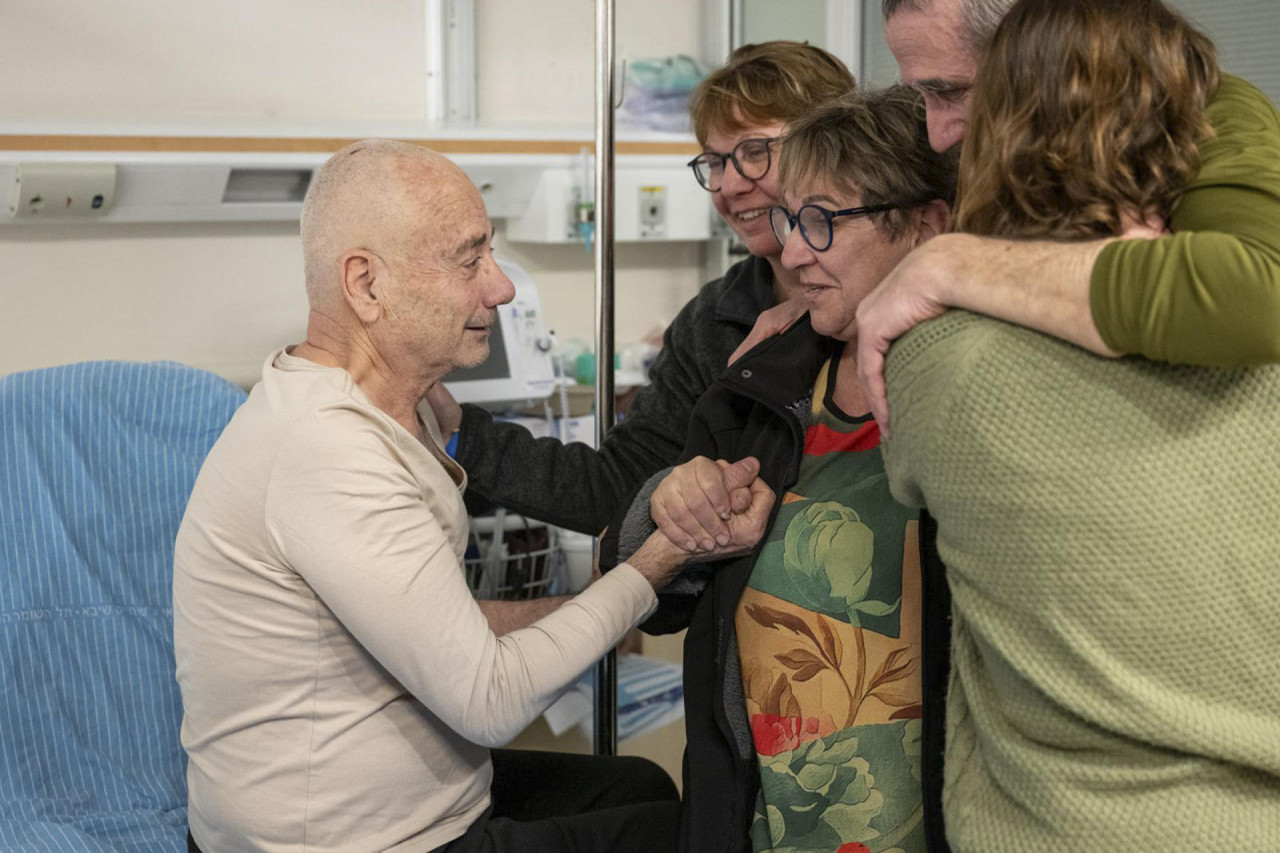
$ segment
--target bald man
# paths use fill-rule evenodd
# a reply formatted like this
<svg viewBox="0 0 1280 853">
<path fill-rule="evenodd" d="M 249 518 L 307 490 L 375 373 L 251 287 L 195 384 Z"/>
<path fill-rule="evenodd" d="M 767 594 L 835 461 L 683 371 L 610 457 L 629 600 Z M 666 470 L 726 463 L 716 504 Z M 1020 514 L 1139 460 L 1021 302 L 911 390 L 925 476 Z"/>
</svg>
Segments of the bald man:
<svg viewBox="0 0 1280 853">
<path fill-rule="evenodd" d="M 674 785 L 654 764 L 633 760 L 498 751 L 655 606 L 655 595 L 687 556 L 658 533 L 622 568 L 597 581 L 576 597 L 520 602 L 475 602 L 460 567 L 467 538 L 463 470 L 444 453 L 438 427 L 422 399 L 442 375 L 485 359 L 496 306 L 512 299 L 513 289 L 491 254 L 492 230 L 480 195 L 454 163 L 424 148 L 387 141 L 364 141 L 339 151 L 316 176 L 303 205 L 302 231 L 309 312 L 306 340 L 267 357 L 262 377 L 209 454 L 196 483 L 176 542 L 174 588 L 175 652 L 185 714 L 181 737 L 188 756 L 190 847 L 207 851 L 659 851 L 673 848 L 677 808 Z M 726 551 L 753 545 L 763 529 L 773 497 L 762 488 Z"/>
</svg>

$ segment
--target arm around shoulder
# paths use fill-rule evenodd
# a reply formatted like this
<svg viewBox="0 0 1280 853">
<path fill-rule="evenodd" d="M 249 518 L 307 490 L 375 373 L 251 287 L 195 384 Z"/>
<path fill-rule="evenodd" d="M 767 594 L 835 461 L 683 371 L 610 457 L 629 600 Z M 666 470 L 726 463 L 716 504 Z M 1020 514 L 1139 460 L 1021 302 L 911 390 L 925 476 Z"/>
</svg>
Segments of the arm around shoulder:
<svg viewBox="0 0 1280 853">
<path fill-rule="evenodd" d="M 913 249 L 857 308 L 858 371 L 873 412 L 885 435 L 890 434 L 890 408 L 885 398 L 883 369 L 885 355 L 894 341 L 914 327 L 956 307 L 1047 333 L 1103 356 L 1118 356 L 1100 337 L 1090 312 L 1089 293 L 1090 270 L 1105 242 L 1070 243 L 1014 240 L 955 233 L 936 236 Z"/>
<path fill-rule="evenodd" d="M 1115 348 L 1159 360 L 1229 367 L 1280 361 L 1280 198 L 1280 117 L 1266 96 L 1245 81 L 1226 75 L 1207 110 L 1216 135 L 1201 144 L 1202 165 L 1172 216 L 1173 235 L 1155 240 L 1123 241 L 1107 247 L 1099 257 L 1091 278 L 1092 310 L 1102 336 Z"/>
</svg>

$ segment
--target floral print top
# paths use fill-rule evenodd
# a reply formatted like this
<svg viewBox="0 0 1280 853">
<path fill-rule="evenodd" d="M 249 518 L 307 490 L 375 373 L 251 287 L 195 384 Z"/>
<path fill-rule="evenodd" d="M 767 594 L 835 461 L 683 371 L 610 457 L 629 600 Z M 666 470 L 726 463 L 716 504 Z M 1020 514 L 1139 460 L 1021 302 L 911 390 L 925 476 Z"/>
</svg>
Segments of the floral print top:
<svg viewBox="0 0 1280 853">
<path fill-rule="evenodd" d="M 813 410 L 798 481 L 783 501 L 739 603 L 735 621 L 746 702 L 762 781 L 750 837 L 755 853 L 925 853 L 921 785 L 920 578 L 917 511 L 895 503 L 890 496 L 879 445 L 879 429 L 871 417 L 851 418 L 836 409 L 828 389 L 834 387 L 838 354 L 822 369 L 813 390 Z"/>
</svg>

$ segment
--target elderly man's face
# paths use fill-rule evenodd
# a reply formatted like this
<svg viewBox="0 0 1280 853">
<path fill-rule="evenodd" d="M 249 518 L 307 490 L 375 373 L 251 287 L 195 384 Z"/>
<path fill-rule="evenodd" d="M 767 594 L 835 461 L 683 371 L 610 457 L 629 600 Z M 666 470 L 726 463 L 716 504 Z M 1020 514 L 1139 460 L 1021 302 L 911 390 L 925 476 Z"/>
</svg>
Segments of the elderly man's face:
<svg viewBox="0 0 1280 853">
<path fill-rule="evenodd" d="M 792 229 L 781 255 L 782 266 L 797 272 L 802 287 L 801 294 L 809 308 L 813 328 L 821 334 L 848 341 L 856 334 L 856 313 L 859 305 L 908 252 L 913 242 L 906 236 L 895 240 L 865 214 L 833 218 L 830 247 L 818 252 L 804 240 L 800 228 Z M 795 215 L 803 205 L 816 205 L 833 211 L 861 206 L 860 194 L 843 191 L 823 180 L 797 186 L 784 194 L 783 204 Z M 809 235 L 817 245 L 823 244 L 825 233 Z"/>
<path fill-rule="evenodd" d="M 933 0 L 918 9 L 902 9 L 885 23 L 886 40 L 898 63 L 902 81 L 922 92 L 926 108 L 930 144 L 938 152 L 946 151 L 959 143 L 964 135 L 973 82 L 977 72 L 977 58 L 967 41 L 960 0 Z"/>
<path fill-rule="evenodd" d="M 396 336 L 437 379 L 454 368 L 479 365 L 489 354 L 489 335 L 496 318 L 496 307 L 514 298 L 514 286 L 497 265 L 492 253 L 493 231 L 479 193 L 466 179 L 458 175 L 452 186 L 432 194 L 430 207 L 409 227 L 398 258 L 391 262 L 394 283 L 388 297 L 388 320 L 394 324 Z"/>
</svg>

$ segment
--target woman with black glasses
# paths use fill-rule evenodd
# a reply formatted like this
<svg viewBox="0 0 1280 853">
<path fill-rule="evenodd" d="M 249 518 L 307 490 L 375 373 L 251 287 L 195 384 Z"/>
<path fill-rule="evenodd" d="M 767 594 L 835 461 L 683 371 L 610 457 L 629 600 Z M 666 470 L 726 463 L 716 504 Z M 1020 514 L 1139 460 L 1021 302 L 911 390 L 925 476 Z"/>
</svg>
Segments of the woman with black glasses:
<svg viewBox="0 0 1280 853">
<path fill-rule="evenodd" d="M 779 263 L 781 249 L 770 230 L 768 209 L 778 201 L 777 180 L 778 135 L 787 123 L 854 89 L 854 78 L 840 61 L 820 48 L 795 42 L 777 41 L 741 47 L 697 86 L 689 106 L 695 133 L 703 152 L 689 163 L 695 179 L 712 195 L 714 206 L 749 254 L 685 305 L 664 335 L 663 348 L 650 370 L 650 384 L 641 389 L 622 423 L 612 430 L 599 451 L 579 443 L 565 445 L 550 439 L 536 440 L 520 426 L 495 422 L 485 410 L 469 405 L 459 408 L 440 385 L 430 399 L 446 436 L 457 428 L 456 458 L 469 474 L 469 493 L 559 526 L 595 535 L 603 529 L 639 483 L 677 458 L 694 403 L 723 369 L 762 311 L 797 292 L 796 277 Z"/>
<path fill-rule="evenodd" d="M 637 504 L 627 521 L 646 517 L 700 537 L 705 529 L 693 512 L 704 486 L 720 477 L 721 463 L 753 458 L 778 499 L 768 532 L 750 554 L 690 569 L 659 595 L 660 607 L 647 629 L 688 631 L 685 644 L 686 759 L 681 845 L 682 851 L 877 850 L 923 853 L 927 849 L 921 779 L 921 613 L 918 514 L 890 497 L 879 446 L 879 435 L 852 364 L 857 305 L 913 246 L 946 228 L 954 177 L 950 162 L 929 148 L 920 97 L 905 86 L 849 96 L 791 124 L 782 139 L 779 201 L 769 209 L 770 235 L 782 251 L 777 259 L 808 305 L 807 317 L 743 355 L 697 404 L 681 464 Z M 622 557 L 646 526 L 627 523 L 620 533 Z M 707 162 L 710 176 L 724 162 Z"/>
</svg>

